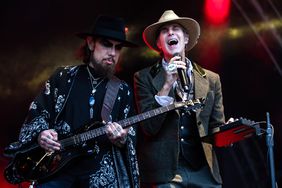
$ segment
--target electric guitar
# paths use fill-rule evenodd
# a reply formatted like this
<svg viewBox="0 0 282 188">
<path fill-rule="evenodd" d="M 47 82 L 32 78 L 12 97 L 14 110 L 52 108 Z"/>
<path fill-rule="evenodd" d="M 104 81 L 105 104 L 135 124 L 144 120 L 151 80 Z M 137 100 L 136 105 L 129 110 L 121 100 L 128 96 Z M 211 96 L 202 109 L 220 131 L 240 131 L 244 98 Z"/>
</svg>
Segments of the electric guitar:
<svg viewBox="0 0 282 188">
<path fill-rule="evenodd" d="M 105 123 L 97 122 L 92 122 L 85 126 L 84 130 L 80 134 L 80 132 L 59 141 L 61 145 L 61 150 L 51 153 L 47 152 L 43 149 L 37 144 L 35 144 L 29 147 L 22 149 L 14 154 L 12 159 L 4 171 L 4 176 L 9 183 L 16 184 L 27 181 L 35 181 L 39 182 L 50 177 L 59 171 L 65 166 L 72 160 L 80 156 L 94 154 L 97 152 L 93 143 L 98 137 L 106 134 L 105 129 Z M 198 99 L 180 102 L 176 102 L 170 105 L 151 110 L 128 118 L 117 122 L 119 124 L 124 128 L 126 128 L 134 124 L 142 121 L 156 116 L 175 109 L 184 108 L 188 112 L 192 110 L 194 111 L 202 107 L 204 102 L 203 98 Z M 90 145 L 88 142 L 92 141 Z"/>
</svg>

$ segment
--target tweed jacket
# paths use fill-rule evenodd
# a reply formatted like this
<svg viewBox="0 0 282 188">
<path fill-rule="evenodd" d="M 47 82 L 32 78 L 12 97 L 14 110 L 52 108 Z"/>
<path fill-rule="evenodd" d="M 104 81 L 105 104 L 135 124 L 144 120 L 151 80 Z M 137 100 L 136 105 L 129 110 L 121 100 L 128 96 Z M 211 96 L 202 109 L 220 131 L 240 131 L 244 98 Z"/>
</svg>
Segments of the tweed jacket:
<svg viewBox="0 0 282 188">
<path fill-rule="evenodd" d="M 167 182 L 173 178 L 178 164 L 179 148 L 179 115 L 177 110 L 175 110 L 158 116 L 149 120 L 143 121 L 139 131 L 138 142 L 138 160 L 140 171 L 141 182 L 149 183 L 158 182 Z M 196 112 L 196 121 L 200 137 L 207 136 L 212 128 L 221 125 L 225 122 L 224 112 L 220 78 L 218 74 L 202 68 L 193 62 L 193 69 L 195 98 L 205 98 L 206 100 L 203 109 Z M 143 112 L 160 107 L 154 97 L 164 84 L 165 78 L 165 72 L 160 61 L 157 64 L 139 71 L 135 73 L 134 78 L 135 95 L 137 107 L 139 112 Z M 217 158 L 213 147 L 211 144 L 202 142 L 202 144 L 207 162 L 211 172 L 214 178 L 218 183 L 222 183 Z M 171 89 L 169 96 L 174 97 L 174 93 Z"/>
</svg>

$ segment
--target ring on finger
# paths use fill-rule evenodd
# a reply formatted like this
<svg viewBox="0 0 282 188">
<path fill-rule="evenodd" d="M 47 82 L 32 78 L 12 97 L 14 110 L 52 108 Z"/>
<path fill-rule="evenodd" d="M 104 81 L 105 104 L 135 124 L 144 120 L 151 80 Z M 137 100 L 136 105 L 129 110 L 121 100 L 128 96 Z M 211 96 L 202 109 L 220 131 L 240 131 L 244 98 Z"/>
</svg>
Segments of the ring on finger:
<svg viewBox="0 0 282 188">
<path fill-rule="evenodd" d="M 113 132 L 113 134 L 115 137 L 118 133 L 117 129 L 116 128 Z"/>
<path fill-rule="evenodd" d="M 174 63 L 170 63 L 167 67 L 167 71 L 170 72 L 175 72 L 177 68 L 176 64 Z"/>
<path fill-rule="evenodd" d="M 118 133 L 118 131 L 116 129 L 114 132 L 115 137 Z"/>
</svg>

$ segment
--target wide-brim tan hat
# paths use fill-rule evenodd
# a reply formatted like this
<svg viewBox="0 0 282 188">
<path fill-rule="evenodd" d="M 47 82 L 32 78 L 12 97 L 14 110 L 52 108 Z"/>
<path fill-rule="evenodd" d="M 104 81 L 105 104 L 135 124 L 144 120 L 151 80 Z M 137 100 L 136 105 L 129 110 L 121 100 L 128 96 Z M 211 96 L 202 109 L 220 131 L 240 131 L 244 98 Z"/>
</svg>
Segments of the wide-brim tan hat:
<svg viewBox="0 0 282 188">
<path fill-rule="evenodd" d="M 180 17 L 175 14 L 173 10 L 166 10 L 162 15 L 159 20 L 159 21 L 146 27 L 143 33 L 143 39 L 146 44 L 151 48 L 156 51 L 160 52 L 160 50 L 157 46 L 156 41 L 157 43 L 157 36 L 159 28 L 165 24 L 170 22 L 172 23 L 176 23 L 182 26 L 188 33 L 189 37 L 189 41 L 186 47 L 186 51 L 188 51 L 192 49 L 197 43 L 198 39 L 200 35 L 200 26 L 198 22 L 191 18 L 185 17 Z"/>
</svg>

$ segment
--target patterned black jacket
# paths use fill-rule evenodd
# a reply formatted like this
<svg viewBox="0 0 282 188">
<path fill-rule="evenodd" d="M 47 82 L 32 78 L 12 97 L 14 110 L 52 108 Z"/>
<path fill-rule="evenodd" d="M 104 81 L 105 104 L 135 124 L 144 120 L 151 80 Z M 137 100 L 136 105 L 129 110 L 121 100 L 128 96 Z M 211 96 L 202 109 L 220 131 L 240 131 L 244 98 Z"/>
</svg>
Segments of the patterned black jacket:
<svg viewBox="0 0 282 188">
<path fill-rule="evenodd" d="M 56 130 L 60 136 L 66 135 L 70 134 L 71 130 L 70 126 L 64 121 L 64 116 L 62 112 L 68 100 L 78 70 L 85 65 L 79 65 L 77 66 L 67 66 L 58 68 L 50 78 L 45 82 L 45 86 L 39 95 L 34 100 L 31 104 L 28 113 L 28 115 L 21 129 L 18 141 L 11 144 L 6 148 L 6 153 L 13 153 L 28 145 L 36 143 L 39 133 L 43 131 L 43 130 L 52 129 Z M 122 175 L 124 170 L 130 171 L 129 178 L 131 186 L 129 187 L 139 187 L 138 178 L 139 174 L 135 148 L 136 142 L 136 131 L 134 127 L 131 127 L 129 131 L 126 147 L 121 150 L 117 147 L 113 146 L 112 148 L 115 164 L 118 168 L 118 173 L 121 187 L 128 186 L 123 184 Z M 111 116 L 116 117 L 113 121 L 124 119 L 133 114 L 133 98 L 132 93 L 128 85 L 123 80 L 120 85 L 118 95 L 114 105 Z"/>
</svg>

